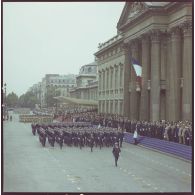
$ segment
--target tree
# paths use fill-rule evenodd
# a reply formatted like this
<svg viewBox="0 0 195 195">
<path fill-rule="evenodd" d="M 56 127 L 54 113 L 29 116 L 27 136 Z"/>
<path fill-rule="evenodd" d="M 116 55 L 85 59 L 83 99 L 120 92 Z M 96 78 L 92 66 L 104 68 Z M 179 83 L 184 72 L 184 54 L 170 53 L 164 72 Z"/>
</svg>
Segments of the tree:
<svg viewBox="0 0 195 195">
<path fill-rule="evenodd" d="M 18 96 L 13 92 L 11 93 L 9 93 L 6 98 L 6 102 L 8 107 L 15 107 L 18 103 Z"/>
<path fill-rule="evenodd" d="M 39 104 L 40 103 L 36 96 L 31 92 L 26 92 L 25 94 L 21 95 L 19 99 L 18 104 L 20 107 L 26 107 L 31 108 L 31 109 L 35 107 L 35 104 Z"/>
<path fill-rule="evenodd" d="M 47 86 L 46 100 L 47 106 L 50 107 L 55 106 L 53 105 L 57 102 L 56 101 L 53 97 L 58 96 L 60 95 L 60 91 L 53 86 L 49 86 L 48 88 Z"/>
</svg>

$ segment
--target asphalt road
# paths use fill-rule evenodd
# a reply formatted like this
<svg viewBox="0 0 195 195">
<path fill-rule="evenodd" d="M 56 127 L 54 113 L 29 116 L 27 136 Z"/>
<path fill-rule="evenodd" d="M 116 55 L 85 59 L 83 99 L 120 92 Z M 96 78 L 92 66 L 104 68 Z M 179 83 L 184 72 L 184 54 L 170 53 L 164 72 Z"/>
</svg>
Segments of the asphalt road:
<svg viewBox="0 0 195 195">
<path fill-rule="evenodd" d="M 118 167 L 115 167 L 112 152 L 112 148 L 94 148 L 94 152 L 90 152 L 90 148 L 84 148 L 81 150 L 75 147 L 62 147 L 62 151 L 57 143 L 53 149 L 48 143 L 44 149 L 39 142 L 38 136 L 33 136 L 31 131 L 30 124 L 18 123 L 18 115 L 13 115 L 13 122 L 5 121 L 3 124 L 3 191 L 6 192 L 191 192 L 191 163 L 137 146 L 124 143 L 121 149 L 122 150 L 118 163 Z"/>
</svg>

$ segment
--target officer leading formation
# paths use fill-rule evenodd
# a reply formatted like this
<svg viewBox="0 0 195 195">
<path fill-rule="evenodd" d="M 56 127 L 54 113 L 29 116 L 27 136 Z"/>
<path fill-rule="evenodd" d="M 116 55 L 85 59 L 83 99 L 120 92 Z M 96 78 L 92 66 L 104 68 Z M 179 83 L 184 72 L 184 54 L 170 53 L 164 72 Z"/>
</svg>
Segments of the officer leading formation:
<svg viewBox="0 0 195 195">
<path fill-rule="evenodd" d="M 119 147 L 119 144 L 121 148 L 123 140 L 124 136 L 124 132 L 123 131 L 119 131 L 116 129 L 108 127 L 94 127 L 89 123 L 78 122 L 76 123 L 63 123 L 65 124 L 52 123 L 48 125 L 44 124 L 31 124 L 32 130 L 33 135 L 34 135 L 38 134 L 40 143 L 41 143 L 44 148 L 47 139 L 49 144 L 53 147 L 54 147 L 55 143 L 59 144 L 61 150 L 63 146 L 67 146 L 71 147 L 73 146 L 78 147 L 81 149 L 84 147 L 89 147 L 91 152 L 93 152 L 93 148 L 95 147 L 100 149 L 103 147 L 110 147 L 114 146 L 113 151 L 113 153 L 115 157 L 115 164 L 117 167 L 117 163 L 119 156 L 118 148 L 121 151 Z"/>
</svg>

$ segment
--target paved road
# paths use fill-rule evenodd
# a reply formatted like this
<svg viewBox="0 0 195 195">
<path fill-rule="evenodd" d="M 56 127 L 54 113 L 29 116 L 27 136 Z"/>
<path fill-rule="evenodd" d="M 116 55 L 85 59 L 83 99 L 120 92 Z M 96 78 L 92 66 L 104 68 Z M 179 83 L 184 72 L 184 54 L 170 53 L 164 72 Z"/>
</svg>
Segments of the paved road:
<svg viewBox="0 0 195 195">
<path fill-rule="evenodd" d="M 30 124 L 18 123 L 18 115 L 14 115 L 12 122 L 7 121 L 3 123 L 4 129 L 3 139 L 4 165 L 3 191 L 6 192 L 191 192 L 191 163 L 137 146 L 124 143 L 117 167 L 114 166 L 114 159 L 111 152 L 112 148 L 104 148 L 101 150 L 94 148 L 94 152 L 90 152 L 89 148 L 80 149 L 75 147 L 65 147 L 61 150 L 57 143 L 53 149 L 48 143 L 44 149 L 38 141 L 38 136 L 33 136 L 31 132 Z"/>
</svg>

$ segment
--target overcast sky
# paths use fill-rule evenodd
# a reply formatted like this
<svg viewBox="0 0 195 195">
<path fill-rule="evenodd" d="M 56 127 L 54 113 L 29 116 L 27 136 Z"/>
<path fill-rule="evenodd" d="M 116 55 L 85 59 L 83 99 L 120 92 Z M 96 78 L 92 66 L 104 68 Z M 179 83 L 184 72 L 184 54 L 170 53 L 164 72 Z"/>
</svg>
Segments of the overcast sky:
<svg viewBox="0 0 195 195">
<path fill-rule="evenodd" d="M 65 74 L 78 74 L 81 66 L 90 63 L 94 61 L 94 54 L 98 48 L 98 43 L 106 41 L 117 34 L 116 26 L 124 6 L 125 2 L 71 2 L 50 2 L 44 3 L 38 2 L 34 3 L 16 2 L 4 2 L 3 5 L 3 82 L 7 82 L 7 94 L 13 91 L 19 96 L 26 92 L 32 85 L 41 81 L 45 74 L 55 73 L 64 75 Z"/>
</svg>

